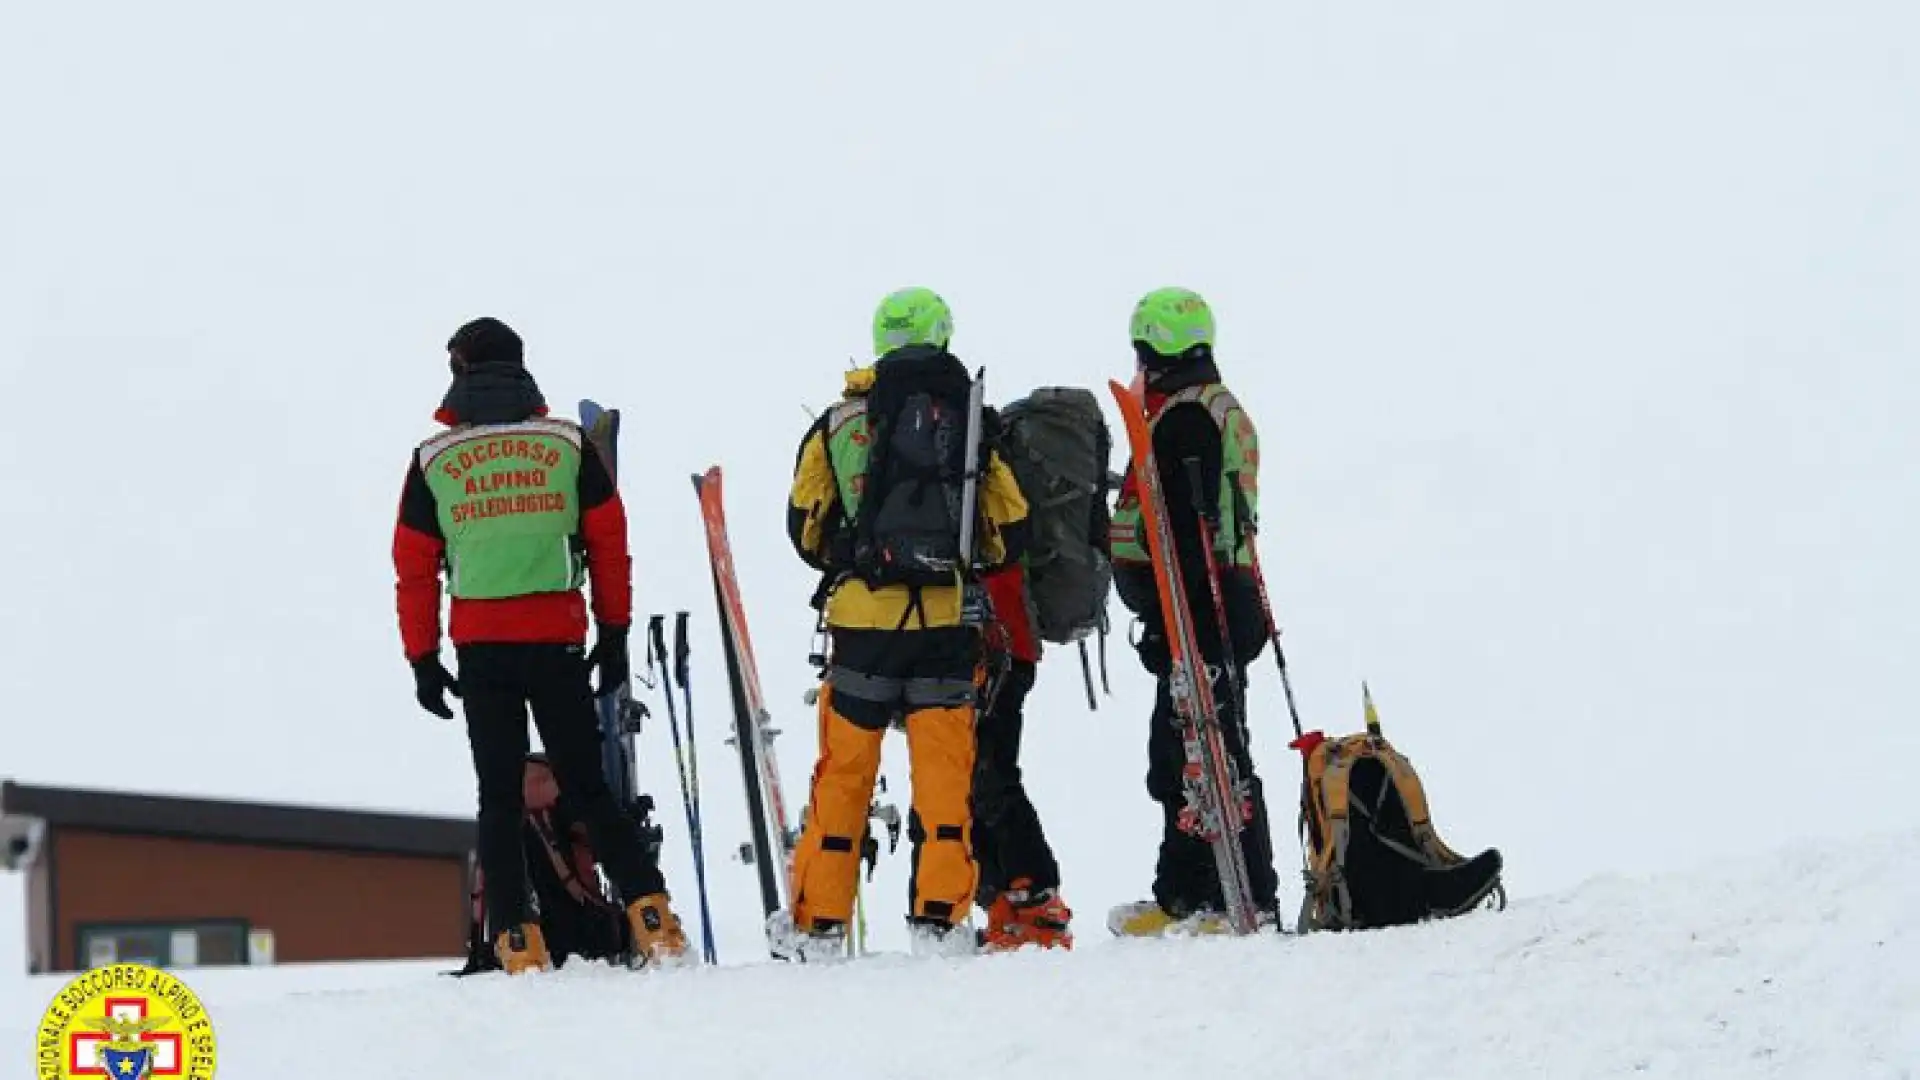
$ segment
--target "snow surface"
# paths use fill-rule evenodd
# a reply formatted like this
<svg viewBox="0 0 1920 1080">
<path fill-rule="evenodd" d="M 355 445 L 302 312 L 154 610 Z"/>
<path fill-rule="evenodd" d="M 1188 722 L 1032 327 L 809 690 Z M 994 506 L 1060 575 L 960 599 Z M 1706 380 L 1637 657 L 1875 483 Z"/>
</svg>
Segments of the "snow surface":
<svg viewBox="0 0 1920 1080">
<path fill-rule="evenodd" d="M 823 1077 L 940 1080 L 1012 1075 L 1081 1079 L 1184 1076 L 1340 1076 L 1362 1078 L 1636 1077 L 1914 1080 L 1920 1062 L 1920 830 L 1653 877 L 1612 877 L 1453 922 L 1361 935 L 1170 942 L 1096 942 L 1073 953 L 930 961 L 895 954 L 835 967 L 748 966 L 642 975 L 593 966 L 512 982 L 500 975 L 453 981 L 420 964 L 187 972 L 217 1025 L 223 1076 L 317 1080 L 479 1076 L 537 1080 L 606 1075 L 699 1078 Z M 6 1011 L 0 1046 L 28 1046 L 25 1008 Z M 49 999 L 62 980 L 37 979 L 34 996 Z"/>
<path fill-rule="evenodd" d="M 443 389 L 445 336 L 481 312 L 516 324 L 549 399 L 565 411 L 585 395 L 634 410 L 626 444 L 640 611 L 694 611 L 700 741 L 722 960 L 760 955 L 752 872 L 718 856 L 745 833 L 742 793 L 720 735 L 726 701 L 689 473 L 724 464 L 743 584 L 795 806 L 811 760 L 808 576 L 786 547 L 781 512 L 803 408 L 829 401 L 885 290 L 928 282 L 956 305 L 961 355 L 987 365 L 994 397 L 1127 374 L 1126 313 L 1147 288 L 1186 282 L 1215 300 L 1226 375 L 1262 425 L 1266 556 L 1308 725 L 1352 730 L 1363 677 L 1428 781 L 1442 830 L 1460 848 L 1502 847 L 1516 896 L 1539 896 L 1607 870 L 1645 872 L 1872 828 L 1920 828 L 1920 795 L 1867 769 L 1848 781 L 1807 765 L 1831 738 L 1895 762 L 1920 758 L 1912 657 L 1920 654 L 1920 514 L 1912 470 L 1920 455 L 1920 8 L 1906 0 L 1631 0 L 1594 6 L 1479 0 L 1451 3 L 1099 2 L 553 4 L 118 2 L 9 4 L 0 38 L 0 378 L 10 454 L 0 514 L 0 776 L 463 815 L 474 807 L 463 733 L 415 708 L 393 621 L 388 529 L 403 466 Z M 1070 655 L 1043 670 L 1026 739 L 1027 775 L 1082 912 L 1145 894 L 1158 823 L 1142 787 L 1149 681 L 1117 645 L 1113 698 L 1089 714 Z M 665 733 L 646 736 L 645 786 L 660 796 L 671 880 L 685 899 L 692 882 Z M 1257 755 L 1269 778 L 1293 774 L 1276 677 L 1256 669 Z M 873 885 L 876 938 L 897 944 L 906 860 L 892 859 Z M 19 923 L 18 883 L 4 883 L 0 929 Z M 0 931 L 0 972 L 19 970 L 17 939 Z M 903 745 L 892 741 L 888 771 L 904 795 Z M 1295 1015 L 1304 991 L 1274 998 L 1276 1021 Z"/>
</svg>

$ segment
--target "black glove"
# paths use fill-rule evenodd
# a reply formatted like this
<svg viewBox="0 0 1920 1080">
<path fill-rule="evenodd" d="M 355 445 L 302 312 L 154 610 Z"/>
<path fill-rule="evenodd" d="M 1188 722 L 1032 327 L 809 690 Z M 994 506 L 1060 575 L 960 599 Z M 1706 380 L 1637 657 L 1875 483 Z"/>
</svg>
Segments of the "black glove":
<svg viewBox="0 0 1920 1080">
<path fill-rule="evenodd" d="M 1140 639 L 1134 646 L 1144 668 L 1158 678 L 1167 678 L 1171 671 L 1170 644 L 1162 629 L 1155 623 L 1148 623 L 1144 629 Z"/>
<path fill-rule="evenodd" d="M 599 681 L 594 693 L 598 696 L 604 696 L 627 686 L 632 676 L 628 646 L 630 627 L 600 624 L 596 642 L 586 658 L 587 665 L 598 668 Z"/>
<path fill-rule="evenodd" d="M 416 698 L 423 709 L 441 718 L 451 720 L 455 714 L 444 700 L 444 694 L 450 691 L 456 698 L 462 695 L 457 680 L 443 666 L 437 653 L 431 653 L 411 662 L 416 685 Z"/>
</svg>

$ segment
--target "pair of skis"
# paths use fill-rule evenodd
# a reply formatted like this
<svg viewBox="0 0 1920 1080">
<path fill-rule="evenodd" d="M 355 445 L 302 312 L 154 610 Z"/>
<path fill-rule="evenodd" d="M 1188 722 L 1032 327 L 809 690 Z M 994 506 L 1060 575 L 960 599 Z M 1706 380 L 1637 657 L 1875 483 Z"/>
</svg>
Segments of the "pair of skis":
<svg viewBox="0 0 1920 1080">
<path fill-rule="evenodd" d="M 739 848 L 739 859 L 756 868 L 765 918 L 787 909 L 798 833 L 791 828 L 774 747 L 779 731 L 773 726 L 762 690 L 735 568 L 725 517 L 723 471 L 718 465 L 692 477 L 701 510 L 734 710 L 734 727 L 728 742 L 738 751 L 749 814 L 750 839 Z"/>
<path fill-rule="evenodd" d="M 635 775 L 635 740 L 650 714 L 645 705 L 634 699 L 630 683 L 603 692 L 595 699 L 602 737 L 602 770 L 619 805 L 641 822 L 652 808 L 651 800 L 637 791 Z M 584 433 L 599 454 L 610 474 L 618 475 L 618 437 L 621 417 L 618 409 L 606 409 L 590 399 L 579 403 L 579 416 Z"/>
<path fill-rule="evenodd" d="M 788 910 L 799 828 L 790 825 L 774 745 L 779 730 L 773 726 L 762 691 L 726 526 L 722 469 L 715 465 L 692 479 L 701 507 L 735 713 L 734 731 L 727 741 L 739 752 L 749 812 L 750 839 L 739 846 L 738 860 L 756 869 L 765 919 Z M 869 876 L 879 856 L 879 844 L 870 823 L 879 820 L 887 832 L 889 852 L 898 848 L 902 822 L 897 808 L 876 798 L 869 805 L 869 827 L 860 844 L 859 860 Z M 857 932 L 846 942 L 849 955 L 865 952 L 866 925 L 864 895 L 860 877 L 856 877 Z"/>
</svg>

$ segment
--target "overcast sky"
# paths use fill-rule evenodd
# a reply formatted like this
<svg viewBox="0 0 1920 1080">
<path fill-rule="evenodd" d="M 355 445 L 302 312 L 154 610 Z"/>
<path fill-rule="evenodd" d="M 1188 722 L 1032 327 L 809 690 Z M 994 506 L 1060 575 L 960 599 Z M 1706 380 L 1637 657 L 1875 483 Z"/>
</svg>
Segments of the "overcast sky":
<svg viewBox="0 0 1920 1080">
<path fill-rule="evenodd" d="M 1441 832 L 1461 848 L 1503 847 L 1517 896 L 1752 848 L 1920 823 L 1920 796 L 1862 761 L 1920 753 L 1913 686 L 1920 271 L 1920 15 L 1910 3 L 1653 0 L 1608 4 L 982 3 L 959 4 L 15 4 L 0 28 L 0 389 L 12 422 L 0 548 L 10 617 L 0 621 L 0 775 L 28 781 L 471 814 L 472 784 L 462 730 L 418 711 L 395 629 L 388 542 L 403 468 L 445 386 L 444 339 L 463 320 L 492 313 L 524 333 L 532 368 L 557 410 L 587 395 L 632 409 L 624 450 L 640 612 L 692 609 L 711 858 L 745 834 L 691 472 L 724 464 L 741 574 L 796 809 L 811 762 L 808 578 L 780 531 L 793 451 L 811 408 L 831 400 L 880 294 L 903 284 L 931 284 L 954 304 L 960 355 L 987 366 L 991 398 L 1128 375 L 1127 313 L 1144 290 L 1186 283 L 1215 302 L 1223 373 L 1261 425 L 1265 557 L 1307 726 L 1351 730 L 1369 678 L 1387 727 L 1425 772 Z M 1091 938 L 1107 906 L 1147 894 L 1158 818 L 1142 787 L 1150 683 L 1116 642 L 1112 698 L 1089 714 L 1068 652 L 1045 666 L 1028 728 L 1028 775 Z M 1271 659 L 1256 672 L 1257 746 L 1285 834 L 1297 768 Z M 716 864 L 723 959 L 758 951 L 752 874 Z M 678 892 L 693 893 L 665 731 L 644 737 Z M 874 916 L 891 932 L 901 908 L 905 859 L 882 871 Z M 1289 891 L 1298 842 L 1278 843 Z M 904 797 L 904 742 L 888 744 Z"/>
</svg>

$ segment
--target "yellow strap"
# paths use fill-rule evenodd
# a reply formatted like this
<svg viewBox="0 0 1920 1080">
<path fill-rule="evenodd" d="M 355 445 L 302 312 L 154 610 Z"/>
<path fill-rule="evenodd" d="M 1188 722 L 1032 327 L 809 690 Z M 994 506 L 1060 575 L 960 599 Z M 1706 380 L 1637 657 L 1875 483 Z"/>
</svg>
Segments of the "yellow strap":
<svg viewBox="0 0 1920 1080">
<path fill-rule="evenodd" d="M 1344 834 L 1350 814 L 1350 774 L 1355 763 L 1368 757 L 1380 761 L 1403 802 L 1415 840 L 1421 849 L 1442 863 L 1454 864 L 1464 860 L 1441 839 L 1431 821 L 1431 813 L 1422 781 L 1410 760 L 1383 737 L 1357 734 L 1320 743 L 1311 754 L 1308 764 L 1310 803 L 1319 832 L 1326 844 L 1311 860 L 1315 875 L 1323 878 L 1332 873 L 1345 844 L 1335 842 L 1336 834 Z"/>
</svg>

